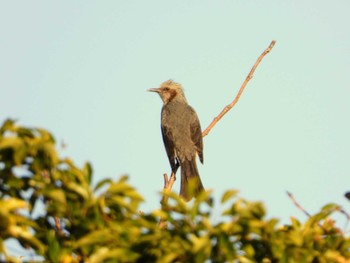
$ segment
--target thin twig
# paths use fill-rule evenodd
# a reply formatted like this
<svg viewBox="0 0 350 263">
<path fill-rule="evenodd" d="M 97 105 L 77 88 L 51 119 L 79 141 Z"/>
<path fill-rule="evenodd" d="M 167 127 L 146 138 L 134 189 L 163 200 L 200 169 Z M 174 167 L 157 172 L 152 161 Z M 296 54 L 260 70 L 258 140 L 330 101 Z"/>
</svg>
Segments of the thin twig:
<svg viewBox="0 0 350 263">
<path fill-rule="evenodd" d="M 293 202 L 307 217 L 311 217 L 311 214 L 306 211 L 296 200 L 293 195 L 293 194 L 288 191 L 286 192 L 289 197 Z"/>
<path fill-rule="evenodd" d="M 350 219 L 350 214 L 347 213 L 344 209 L 340 209 L 339 212 L 343 214 L 349 222 Z"/>
<path fill-rule="evenodd" d="M 165 172 L 164 175 L 163 173 L 164 179 L 163 196 L 161 202 L 161 207 L 163 211 L 167 210 L 165 209 L 169 198 L 166 192 L 170 192 L 174 183 L 176 179 L 175 172 L 172 172 L 172 173 L 169 179 L 168 180 L 168 176 Z M 160 218 L 159 224 L 160 228 L 164 228 L 167 227 L 167 221 L 164 217 Z"/>
<path fill-rule="evenodd" d="M 168 180 L 168 175 L 165 173 L 163 174 L 164 178 L 164 185 L 163 190 L 164 192 L 168 191 L 170 192 L 174 183 L 176 179 L 175 174 L 173 171 L 172 173 L 169 179 Z M 163 195 L 161 202 L 162 205 L 167 203 L 168 197 L 165 195 Z"/>
<path fill-rule="evenodd" d="M 60 220 L 58 217 L 54 217 L 55 226 L 57 231 L 60 235 L 62 234 L 62 230 Z"/>
<path fill-rule="evenodd" d="M 338 232 L 342 234 L 346 233 L 350 218 L 350 214 L 348 214 L 345 210 L 338 206 L 334 208 L 330 210 L 329 209 L 329 213 L 336 211 L 340 212 L 342 214 L 346 217 L 346 222 L 344 227 L 344 231 L 339 228 L 337 228 Z M 311 214 L 306 211 L 296 200 L 293 195 L 293 194 L 288 191 L 286 192 L 288 196 L 293 202 L 306 216 L 310 218 L 311 216 Z M 318 226 L 324 230 L 326 233 L 327 231 L 322 224 L 319 223 L 321 222 L 318 222 Z M 333 219 L 327 219 L 334 221 Z"/>
<path fill-rule="evenodd" d="M 350 218 L 350 214 L 347 213 L 344 209 L 340 209 L 339 212 L 343 214 L 346 218 L 346 221 L 344 225 L 343 233 L 346 233 L 349 225 Z"/>
<path fill-rule="evenodd" d="M 253 77 L 253 75 L 256 69 L 266 54 L 268 54 L 274 46 L 276 42 L 274 39 L 270 44 L 268 48 L 264 50 L 264 51 L 259 57 L 250 71 L 237 94 L 234 100 L 222 110 L 218 116 L 214 118 L 212 122 L 210 124 L 202 133 L 202 137 L 205 137 L 222 117 L 237 103 L 247 84 Z"/>
</svg>

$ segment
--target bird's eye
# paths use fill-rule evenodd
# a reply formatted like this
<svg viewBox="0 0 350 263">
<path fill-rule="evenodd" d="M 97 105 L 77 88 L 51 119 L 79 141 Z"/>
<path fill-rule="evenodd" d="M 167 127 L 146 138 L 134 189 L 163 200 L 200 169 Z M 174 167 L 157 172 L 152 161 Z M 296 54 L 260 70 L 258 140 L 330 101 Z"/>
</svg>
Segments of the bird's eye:
<svg viewBox="0 0 350 263">
<path fill-rule="evenodd" d="M 164 90 L 165 91 L 169 91 L 169 88 L 168 87 L 164 87 L 163 91 Z"/>
</svg>

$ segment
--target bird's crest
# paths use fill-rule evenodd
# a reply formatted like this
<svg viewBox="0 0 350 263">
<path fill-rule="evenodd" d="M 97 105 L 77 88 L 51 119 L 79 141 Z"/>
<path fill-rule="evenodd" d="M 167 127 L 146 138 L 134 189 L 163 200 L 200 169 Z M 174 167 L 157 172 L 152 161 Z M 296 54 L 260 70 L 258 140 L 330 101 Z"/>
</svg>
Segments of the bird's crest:
<svg viewBox="0 0 350 263">
<path fill-rule="evenodd" d="M 182 101 L 183 99 L 186 103 L 187 101 L 184 94 L 184 90 L 181 84 L 173 81 L 174 80 L 170 79 L 161 84 L 160 88 L 167 88 L 176 92 L 176 96 L 182 97 L 181 98 Z"/>
</svg>

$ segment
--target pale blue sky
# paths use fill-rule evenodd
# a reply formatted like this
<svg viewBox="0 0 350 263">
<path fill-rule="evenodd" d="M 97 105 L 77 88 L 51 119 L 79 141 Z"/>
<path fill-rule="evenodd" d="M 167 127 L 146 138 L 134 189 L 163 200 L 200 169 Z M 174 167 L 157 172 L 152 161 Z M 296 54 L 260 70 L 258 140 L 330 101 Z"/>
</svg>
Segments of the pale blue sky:
<svg viewBox="0 0 350 263">
<path fill-rule="evenodd" d="M 268 215 L 280 218 L 285 221 L 292 215 L 304 220 L 304 216 L 286 196 L 285 191 L 290 190 L 311 214 L 328 202 L 337 202 L 349 211 L 350 205 L 342 195 L 350 189 L 350 127 L 349 123 L 350 103 L 350 16 L 350 2 L 345 0 L 325 1 L 198 1 L 1 1 L 0 8 L 0 108 L 0 120 L 10 117 L 18 119 L 20 124 L 47 128 L 54 134 L 58 142 L 65 142 L 69 147 L 61 151 L 61 156 L 70 156 L 80 166 L 87 160 L 91 161 L 95 171 L 94 182 L 110 176 L 116 179 L 121 175 L 129 174 L 131 183 L 141 192 L 146 201 L 141 208 L 146 211 L 159 208 L 159 192 L 163 185 L 162 173 L 170 171 L 160 132 L 160 112 L 162 104 L 159 97 L 145 91 L 170 78 L 183 84 L 189 103 L 196 109 L 204 129 L 226 104 L 231 101 L 257 58 L 274 38 L 277 42 L 272 52 L 265 57 L 235 108 L 220 122 L 204 140 L 204 165 L 198 165 L 204 186 L 213 189 L 216 199 L 228 188 L 239 189 L 242 196 L 250 200 L 263 200 L 268 208 Z M 178 181 L 173 189 L 179 191 Z"/>
</svg>

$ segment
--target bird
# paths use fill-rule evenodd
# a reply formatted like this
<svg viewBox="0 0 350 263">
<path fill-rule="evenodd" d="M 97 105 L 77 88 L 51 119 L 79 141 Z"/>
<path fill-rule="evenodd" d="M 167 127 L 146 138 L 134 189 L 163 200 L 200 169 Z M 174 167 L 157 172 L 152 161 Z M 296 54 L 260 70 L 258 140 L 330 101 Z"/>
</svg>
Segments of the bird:
<svg viewBox="0 0 350 263">
<path fill-rule="evenodd" d="M 159 88 L 152 88 L 147 91 L 158 93 L 163 103 L 161 114 L 161 130 L 165 148 L 172 172 L 175 175 L 178 168 L 180 165 L 181 173 L 180 196 L 186 201 L 190 201 L 193 197 L 197 197 L 200 192 L 205 191 L 199 174 L 196 162 L 197 155 L 203 165 L 203 143 L 201 126 L 196 112 L 187 102 L 182 85 L 170 79 L 162 83 Z"/>
</svg>

